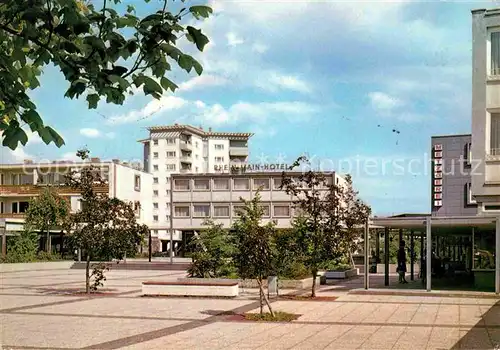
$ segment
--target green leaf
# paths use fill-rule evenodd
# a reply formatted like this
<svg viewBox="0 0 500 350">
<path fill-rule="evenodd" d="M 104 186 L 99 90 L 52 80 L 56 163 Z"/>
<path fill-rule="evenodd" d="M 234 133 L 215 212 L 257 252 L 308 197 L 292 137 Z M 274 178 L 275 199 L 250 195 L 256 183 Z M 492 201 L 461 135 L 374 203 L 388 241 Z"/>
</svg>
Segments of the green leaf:
<svg viewBox="0 0 500 350">
<path fill-rule="evenodd" d="M 144 83 L 143 90 L 146 95 L 150 94 L 154 96 L 153 97 L 157 98 L 161 95 L 163 91 L 161 86 L 153 79 L 149 77 L 145 76 L 144 77 Z"/>
<path fill-rule="evenodd" d="M 135 7 L 132 5 L 127 5 L 127 12 L 130 13 L 135 12 Z"/>
<path fill-rule="evenodd" d="M 164 52 L 170 57 L 175 60 L 178 60 L 182 53 L 178 48 L 169 44 L 164 43 L 160 45 L 160 49 Z"/>
<path fill-rule="evenodd" d="M 109 75 L 108 77 L 111 82 L 114 83 L 118 83 L 120 87 L 122 90 L 126 90 L 130 85 L 130 83 L 125 79 L 118 75 Z"/>
<path fill-rule="evenodd" d="M 194 68 L 198 75 L 201 75 L 203 71 L 203 68 L 200 63 L 193 58 L 192 61 L 193 68 Z"/>
<path fill-rule="evenodd" d="M 89 109 L 96 109 L 97 107 L 97 105 L 100 99 L 100 97 L 99 95 L 94 93 L 95 94 L 89 94 L 86 99 L 88 103 L 89 107 Z"/>
<path fill-rule="evenodd" d="M 176 84 L 167 78 L 166 77 L 162 77 L 160 81 L 162 87 L 166 90 L 170 89 L 172 92 L 176 92 L 175 91 L 178 87 Z"/>
<path fill-rule="evenodd" d="M 202 31 L 191 26 L 187 26 L 187 28 L 186 28 L 188 32 L 190 37 L 196 45 L 199 51 L 203 51 L 205 45 L 209 43 L 209 39 L 202 32 Z"/>
<path fill-rule="evenodd" d="M 197 19 L 201 17 L 204 18 L 208 18 L 213 12 L 212 8 L 208 6 L 199 5 L 197 6 L 191 6 L 189 9 L 189 10 L 193 15 Z"/>
<path fill-rule="evenodd" d="M 183 69 L 187 71 L 188 73 L 191 72 L 191 71 L 193 67 L 192 57 L 188 55 L 184 54 L 183 54 L 179 57 L 178 62 L 179 66 Z"/>
<path fill-rule="evenodd" d="M 24 130 L 20 127 L 18 122 L 14 120 L 9 123 L 9 127 L 4 131 L 3 136 L 4 136 L 2 144 L 8 147 L 14 151 L 17 147 L 19 142 L 24 146 L 28 142 L 28 138 Z"/>
<path fill-rule="evenodd" d="M 43 122 L 41 118 L 35 110 L 31 109 L 23 112 L 22 116 L 21 114 L 21 119 L 29 125 L 32 132 L 36 131 L 44 127 Z"/>
<path fill-rule="evenodd" d="M 49 144 L 50 142 L 54 142 L 54 144 L 58 147 L 60 147 L 65 144 L 63 139 L 62 138 L 55 130 L 50 127 L 46 126 L 46 127 L 39 129 L 38 132 L 39 136 L 41 137 L 45 144 Z"/>
</svg>

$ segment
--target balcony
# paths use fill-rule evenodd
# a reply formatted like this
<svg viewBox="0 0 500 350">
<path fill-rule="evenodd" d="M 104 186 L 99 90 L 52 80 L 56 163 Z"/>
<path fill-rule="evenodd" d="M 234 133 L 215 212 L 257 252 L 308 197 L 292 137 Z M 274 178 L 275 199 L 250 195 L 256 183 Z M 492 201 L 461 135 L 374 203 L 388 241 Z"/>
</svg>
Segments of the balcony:
<svg viewBox="0 0 500 350">
<path fill-rule="evenodd" d="M 180 149 L 186 151 L 192 151 L 192 145 L 191 141 L 180 140 Z"/>
<path fill-rule="evenodd" d="M 232 158 L 234 156 L 241 157 L 247 157 L 249 154 L 248 147 L 230 147 L 229 150 L 229 154 Z"/>
<path fill-rule="evenodd" d="M 42 190 L 48 186 L 44 185 L 0 185 L 0 196 L 6 197 L 13 196 L 11 197 L 22 196 L 30 196 L 39 195 Z M 49 186 L 53 189 L 60 195 L 64 195 L 79 194 L 79 190 L 66 186 Z M 109 193 L 109 187 L 107 184 L 105 185 L 94 186 L 94 191 L 97 193 Z"/>
<path fill-rule="evenodd" d="M 489 154 L 486 155 L 486 160 L 489 161 L 496 161 L 500 160 L 500 149 L 496 148 L 498 149 L 491 148 Z"/>
<path fill-rule="evenodd" d="M 192 160 L 191 156 L 182 156 L 181 155 L 180 160 L 181 163 L 192 164 Z"/>
<path fill-rule="evenodd" d="M 0 215 L 0 219 L 24 219 L 25 217 L 25 213 L 1 213 Z"/>
<path fill-rule="evenodd" d="M 181 174 L 188 174 L 192 172 L 192 170 L 189 166 L 189 168 L 185 167 L 187 168 L 181 168 L 180 171 Z"/>
</svg>

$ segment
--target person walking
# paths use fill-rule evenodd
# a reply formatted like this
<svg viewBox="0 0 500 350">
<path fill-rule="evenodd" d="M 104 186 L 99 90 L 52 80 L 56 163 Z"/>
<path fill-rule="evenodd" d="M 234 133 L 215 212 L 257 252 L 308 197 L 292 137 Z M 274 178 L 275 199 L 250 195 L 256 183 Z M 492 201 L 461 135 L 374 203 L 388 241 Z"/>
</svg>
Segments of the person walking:
<svg viewBox="0 0 500 350">
<path fill-rule="evenodd" d="M 399 274 L 399 283 L 406 284 L 408 283 L 405 278 L 406 268 L 406 259 L 405 246 L 405 242 L 403 239 L 400 243 L 400 245 L 397 256 L 398 262 L 397 270 Z"/>
</svg>

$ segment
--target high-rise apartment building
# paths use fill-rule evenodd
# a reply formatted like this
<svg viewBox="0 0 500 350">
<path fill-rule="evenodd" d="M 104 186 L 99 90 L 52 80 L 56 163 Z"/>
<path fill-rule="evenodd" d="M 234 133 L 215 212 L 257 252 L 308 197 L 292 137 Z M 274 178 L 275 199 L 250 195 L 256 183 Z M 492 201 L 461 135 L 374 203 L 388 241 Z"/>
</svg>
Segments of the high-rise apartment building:
<svg viewBox="0 0 500 350">
<path fill-rule="evenodd" d="M 472 45 L 472 126 L 472 192 L 478 204 L 478 215 L 500 215 L 500 9 L 484 10 L 486 9 L 472 10 L 472 32 L 473 36 Z"/>
<path fill-rule="evenodd" d="M 162 251 L 168 251 L 170 240 L 170 217 L 172 212 L 171 197 L 171 174 L 211 173 L 220 169 L 224 169 L 236 164 L 246 163 L 248 158 L 248 141 L 252 134 L 248 133 L 215 132 L 210 128 L 206 130 L 188 125 L 175 124 L 168 126 L 155 126 L 148 128 L 149 138 L 140 140 L 144 145 L 144 167 L 145 171 L 153 174 L 153 208 L 151 229 L 152 235 L 158 237 L 162 242 Z M 180 241 L 182 237 L 179 231 L 173 231 L 173 237 L 174 241 Z"/>
</svg>

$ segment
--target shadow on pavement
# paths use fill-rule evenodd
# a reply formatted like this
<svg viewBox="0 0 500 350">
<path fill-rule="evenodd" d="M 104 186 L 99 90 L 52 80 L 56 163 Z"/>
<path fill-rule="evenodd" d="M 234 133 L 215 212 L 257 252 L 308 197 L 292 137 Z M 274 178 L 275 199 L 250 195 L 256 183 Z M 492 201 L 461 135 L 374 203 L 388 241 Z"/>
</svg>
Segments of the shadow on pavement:
<svg viewBox="0 0 500 350">
<path fill-rule="evenodd" d="M 465 329 L 459 340 L 451 349 L 455 350 L 458 349 L 500 349 L 500 301 L 490 307 L 487 312 L 482 315 L 481 318 L 473 328 L 467 331 Z"/>
</svg>

